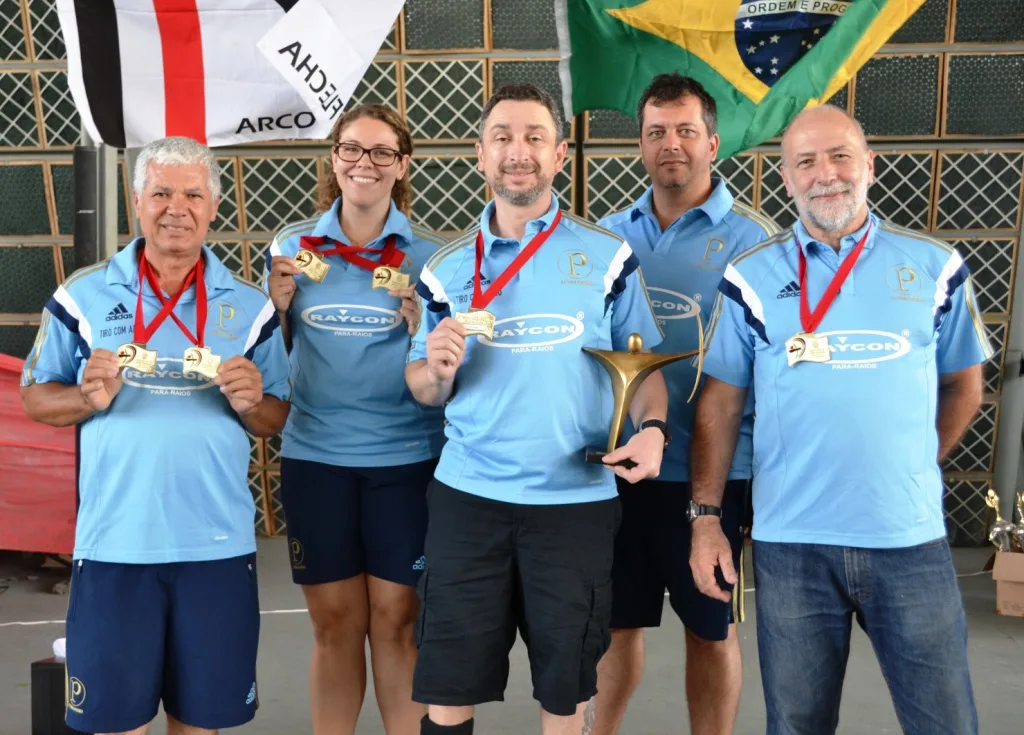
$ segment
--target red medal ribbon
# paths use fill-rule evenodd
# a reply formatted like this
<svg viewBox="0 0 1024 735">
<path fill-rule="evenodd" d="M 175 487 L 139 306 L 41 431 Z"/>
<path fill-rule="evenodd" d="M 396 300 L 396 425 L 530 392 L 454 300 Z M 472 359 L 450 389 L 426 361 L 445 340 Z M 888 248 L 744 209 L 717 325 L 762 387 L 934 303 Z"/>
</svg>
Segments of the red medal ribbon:
<svg viewBox="0 0 1024 735">
<path fill-rule="evenodd" d="M 328 250 L 320 250 L 319 248 L 334 241 L 326 237 L 304 236 L 300 238 L 300 247 L 318 253 L 324 257 L 331 255 L 338 255 L 350 263 L 371 271 L 382 265 L 393 267 L 400 267 L 405 255 L 397 248 L 397 238 L 394 234 L 387 238 L 384 248 L 378 249 L 340 244 Z M 379 254 L 379 261 L 374 261 L 363 257 L 357 253 Z"/>
<path fill-rule="evenodd" d="M 806 272 L 807 268 L 807 260 L 798 236 L 797 238 L 799 262 L 800 303 L 800 320 L 804 333 L 813 333 L 821 323 L 863 250 L 871 230 L 870 221 L 867 229 L 854 248 L 844 259 L 828 286 L 821 300 L 812 313 L 809 307 Z"/>
<path fill-rule="evenodd" d="M 534 255 L 549 237 L 558 225 L 561 218 L 561 211 L 559 210 L 548 228 L 540 232 L 522 249 L 511 263 L 492 283 L 485 292 L 481 292 L 481 266 L 484 254 L 484 240 L 482 230 L 478 234 L 476 241 L 476 255 L 474 281 L 474 290 L 471 306 L 475 309 L 485 309 L 497 295 L 523 267 L 528 260 Z"/>
<path fill-rule="evenodd" d="M 204 267 L 202 255 L 187 276 L 181 289 L 171 299 L 166 299 L 156 280 L 151 267 L 143 252 L 139 262 L 139 291 L 137 300 L 134 329 L 134 342 L 145 345 L 169 315 L 190 341 L 198 347 L 202 347 L 207 316 L 207 297 L 204 276 Z M 189 331 L 173 311 L 180 298 L 189 288 L 194 281 L 196 285 L 196 310 L 197 314 L 196 337 Z M 144 324 L 143 307 L 143 282 L 147 280 L 162 307 L 148 326 Z"/>
</svg>

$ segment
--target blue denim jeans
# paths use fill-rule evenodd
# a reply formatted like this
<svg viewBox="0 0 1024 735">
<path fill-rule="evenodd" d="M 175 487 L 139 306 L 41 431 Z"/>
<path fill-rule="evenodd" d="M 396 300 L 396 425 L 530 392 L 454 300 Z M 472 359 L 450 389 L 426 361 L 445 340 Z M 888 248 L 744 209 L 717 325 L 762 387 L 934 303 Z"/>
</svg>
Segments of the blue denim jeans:
<svg viewBox="0 0 1024 735">
<path fill-rule="evenodd" d="M 966 651 L 966 618 L 948 544 L 945 537 L 919 546 L 891 549 L 868 549 L 812 544 L 754 542 L 758 648 L 767 715 L 767 735 L 824 735 L 836 731 L 854 616 L 869 637 L 891 694 L 899 722 L 907 735 L 977 735 L 978 725 Z"/>
</svg>

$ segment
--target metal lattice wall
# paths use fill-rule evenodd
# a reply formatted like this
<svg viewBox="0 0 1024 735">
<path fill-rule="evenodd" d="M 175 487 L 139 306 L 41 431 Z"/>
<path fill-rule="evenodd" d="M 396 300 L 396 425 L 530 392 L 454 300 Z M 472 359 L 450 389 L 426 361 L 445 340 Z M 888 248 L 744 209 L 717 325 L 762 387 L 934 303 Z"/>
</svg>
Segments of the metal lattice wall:
<svg viewBox="0 0 1024 735">
<path fill-rule="evenodd" d="M 986 368 L 986 403 L 958 450 L 946 463 L 946 507 L 951 539 L 960 544 L 984 543 L 985 507 L 981 499 L 992 483 L 1004 364 L 1021 227 L 1021 203 L 1024 186 L 1024 19 L 1017 0 L 929 0 L 833 100 L 862 120 L 878 156 L 871 202 L 884 217 L 947 240 L 962 252 L 974 274 L 980 307 L 998 355 Z M 415 220 L 444 234 L 472 227 L 490 193 L 476 166 L 472 146 L 480 110 L 493 88 L 518 78 L 541 84 L 561 99 L 552 0 L 408 0 L 402 15 L 350 103 L 378 100 L 396 108 L 408 121 L 418 147 L 412 169 Z M 0 0 L 0 185 L 5 205 L 0 211 L 0 351 L 23 357 L 32 345 L 42 305 L 57 284 L 70 274 L 73 214 L 71 153 L 80 125 L 67 88 L 65 50 L 52 0 Z M 225 197 L 210 237 L 212 247 L 237 274 L 260 283 L 268 243 L 280 226 L 313 213 L 312 195 L 326 148 L 309 140 L 220 148 Z M 598 111 L 566 124 L 571 141 L 582 124 L 584 163 L 578 182 L 575 149 L 555 185 L 563 200 L 593 220 L 627 206 L 647 185 L 635 147 L 636 122 L 618 112 Z M 715 165 L 740 199 L 788 226 L 795 216 L 780 179 L 777 145 L 767 145 Z M 279 439 L 253 440 L 250 484 L 258 510 L 258 531 L 272 535 L 285 530 L 279 492 Z M 126 208 L 128 189 L 122 162 L 118 206 L 118 230 L 122 245 L 136 234 Z"/>
</svg>

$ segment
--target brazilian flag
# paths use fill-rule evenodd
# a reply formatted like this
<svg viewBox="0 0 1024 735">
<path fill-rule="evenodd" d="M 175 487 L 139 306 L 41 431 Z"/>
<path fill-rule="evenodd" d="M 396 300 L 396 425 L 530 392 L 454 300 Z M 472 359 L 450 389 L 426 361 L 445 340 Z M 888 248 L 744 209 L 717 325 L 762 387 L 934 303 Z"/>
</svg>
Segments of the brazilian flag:
<svg viewBox="0 0 1024 735">
<path fill-rule="evenodd" d="M 716 100 L 719 114 L 720 158 L 729 157 L 778 135 L 793 117 L 806 107 L 822 103 L 838 92 L 925 0 L 652 0 L 555 0 L 562 60 L 561 73 L 567 114 L 574 115 L 586 110 L 615 109 L 634 116 L 642 91 L 656 74 L 676 71 L 699 80 Z"/>
</svg>

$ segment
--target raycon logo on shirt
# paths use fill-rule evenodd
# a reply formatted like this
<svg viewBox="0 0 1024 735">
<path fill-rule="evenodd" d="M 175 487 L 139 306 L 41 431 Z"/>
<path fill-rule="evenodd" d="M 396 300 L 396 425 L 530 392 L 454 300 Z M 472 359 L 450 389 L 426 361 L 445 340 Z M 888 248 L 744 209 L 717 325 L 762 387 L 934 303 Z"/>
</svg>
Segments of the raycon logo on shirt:
<svg viewBox="0 0 1024 735">
<path fill-rule="evenodd" d="M 909 332 L 905 330 L 902 334 L 873 330 L 837 330 L 818 333 L 827 338 L 831 355 L 830 364 L 834 370 L 853 369 L 875 369 L 879 363 L 900 358 L 910 352 Z"/>
<path fill-rule="evenodd" d="M 398 312 L 386 308 L 353 304 L 330 304 L 306 308 L 301 314 L 303 322 L 312 327 L 330 331 L 339 336 L 368 336 L 389 331 L 397 327 L 402 321 Z"/>
<path fill-rule="evenodd" d="M 657 287 L 647 287 L 655 315 L 660 320 L 676 320 L 692 318 L 698 315 L 701 309 L 697 300 L 686 295 L 666 289 Z"/>
<path fill-rule="evenodd" d="M 553 351 L 556 345 L 563 344 L 574 340 L 584 334 L 583 312 L 578 312 L 575 317 L 553 313 L 523 315 L 502 319 L 495 322 L 493 339 L 479 338 L 480 344 L 490 347 L 509 348 L 514 353 Z"/>
<path fill-rule="evenodd" d="M 149 390 L 152 395 L 164 395 L 187 396 L 193 391 L 205 390 L 214 386 L 213 382 L 198 374 L 192 373 L 186 376 L 182 373 L 183 363 L 182 358 L 158 357 L 155 371 L 149 375 L 130 368 L 123 371 L 122 377 L 124 384 L 136 388 Z"/>
</svg>

